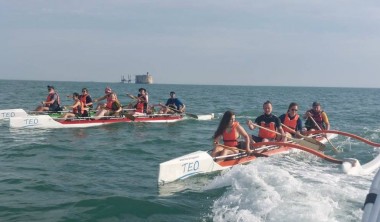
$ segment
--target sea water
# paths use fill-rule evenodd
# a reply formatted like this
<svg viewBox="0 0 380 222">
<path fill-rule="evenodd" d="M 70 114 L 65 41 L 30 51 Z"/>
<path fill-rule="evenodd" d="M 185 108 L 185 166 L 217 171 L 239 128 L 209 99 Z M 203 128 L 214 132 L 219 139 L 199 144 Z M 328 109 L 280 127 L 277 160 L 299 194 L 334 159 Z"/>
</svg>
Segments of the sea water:
<svg viewBox="0 0 380 222">
<path fill-rule="evenodd" d="M 361 209 L 375 172 L 368 175 L 348 175 L 343 173 L 339 165 L 332 164 L 311 155 L 301 152 L 258 159 L 249 164 L 235 167 L 222 172 L 196 176 L 159 187 L 157 186 L 158 168 L 160 163 L 197 150 L 207 150 L 211 148 L 211 138 L 217 127 L 223 113 L 227 110 L 235 111 L 237 120 L 251 134 L 257 134 L 256 130 L 251 132 L 245 124 L 246 120 L 255 118 L 262 113 L 262 105 L 267 99 L 273 103 L 273 113 L 279 115 L 285 113 L 290 102 L 298 102 L 300 115 L 304 113 L 314 101 L 319 101 L 329 117 L 332 129 L 353 133 L 376 142 L 380 142 L 379 106 L 379 89 L 291 87 L 235 86 L 181 85 L 157 84 L 147 85 L 112 83 L 78 82 L 17 81 L 0 80 L 0 109 L 21 108 L 32 111 L 47 95 L 47 85 L 54 85 L 60 95 L 64 105 L 72 105 L 72 100 L 66 97 L 86 86 L 93 98 L 102 97 L 106 85 L 114 89 L 123 105 L 131 102 L 126 93 L 137 94 L 139 87 L 147 88 L 151 104 L 164 103 L 172 90 L 186 104 L 188 113 L 201 114 L 215 113 L 216 119 L 208 121 L 200 121 L 192 119 L 174 123 L 124 123 L 81 129 L 10 129 L 7 121 L 0 122 L 0 221 L 290 221 L 360 221 L 363 213 Z M 377 149 L 355 140 L 340 136 L 331 142 L 344 152 L 335 154 L 329 147 L 325 153 L 339 159 L 349 157 L 356 158 L 363 164 L 374 158 L 378 153 Z"/>
</svg>

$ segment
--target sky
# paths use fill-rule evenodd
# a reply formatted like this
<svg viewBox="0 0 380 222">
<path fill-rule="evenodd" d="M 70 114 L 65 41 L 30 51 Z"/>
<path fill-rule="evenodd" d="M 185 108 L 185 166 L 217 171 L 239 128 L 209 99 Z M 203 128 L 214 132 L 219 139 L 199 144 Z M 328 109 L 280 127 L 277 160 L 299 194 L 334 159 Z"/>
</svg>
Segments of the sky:
<svg viewBox="0 0 380 222">
<path fill-rule="evenodd" d="M 159 0 L 155 1 L 139 0 L 134 1 L 122 0 L 0 0 L 0 79 L 29 80 L 119 82 L 122 75 L 126 77 L 150 73 L 153 77 L 154 83 L 169 84 L 238 85 L 267 86 L 365 87 L 380 88 L 380 1 L 362 1 L 340 0 L 336 1 L 304 0 L 259 1 L 249 0 Z"/>
</svg>

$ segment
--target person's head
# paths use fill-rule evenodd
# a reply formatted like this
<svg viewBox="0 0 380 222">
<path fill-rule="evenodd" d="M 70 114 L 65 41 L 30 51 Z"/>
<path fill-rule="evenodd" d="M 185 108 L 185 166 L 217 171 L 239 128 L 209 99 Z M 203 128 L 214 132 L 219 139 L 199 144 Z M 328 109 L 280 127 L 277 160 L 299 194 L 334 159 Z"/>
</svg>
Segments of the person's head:
<svg viewBox="0 0 380 222">
<path fill-rule="evenodd" d="M 86 88 L 82 88 L 82 94 L 88 94 L 88 89 Z"/>
<path fill-rule="evenodd" d="M 110 87 L 106 87 L 105 90 L 105 94 L 109 94 L 112 93 L 112 89 Z"/>
<path fill-rule="evenodd" d="M 294 102 L 293 102 L 289 104 L 288 110 L 288 114 L 293 117 L 294 116 L 297 114 L 298 110 L 298 104 Z"/>
<path fill-rule="evenodd" d="M 321 106 L 319 102 L 313 102 L 312 106 L 314 111 L 319 112 L 321 111 Z"/>
<path fill-rule="evenodd" d="M 214 135 L 214 138 L 218 137 L 218 136 L 223 134 L 223 133 L 227 128 L 228 126 L 232 126 L 233 122 L 235 122 L 235 114 L 231 111 L 226 111 L 224 114 Z"/>
<path fill-rule="evenodd" d="M 75 92 L 74 94 L 73 92 L 73 98 L 74 100 L 79 98 L 79 94 Z"/>
<path fill-rule="evenodd" d="M 54 86 L 49 85 L 47 86 L 48 92 L 54 91 L 55 90 Z"/>
<path fill-rule="evenodd" d="M 221 120 L 221 124 L 222 123 L 226 125 L 232 125 L 232 124 L 235 120 L 235 114 L 231 111 L 226 111 L 223 116 Z"/>
<path fill-rule="evenodd" d="M 170 92 L 170 97 L 173 98 L 175 97 L 175 92 L 173 91 Z"/>
<path fill-rule="evenodd" d="M 109 95 L 112 100 L 116 100 L 117 98 L 116 94 L 114 92 L 110 92 L 112 93 L 109 93 Z"/>
<path fill-rule="evenodd" d="M 269 100 L 265 102 L 264 101 L 263 107 L 264 113 L 269 115 L 270 114 L 272 113 L 272 104 Z"/>
</svg>

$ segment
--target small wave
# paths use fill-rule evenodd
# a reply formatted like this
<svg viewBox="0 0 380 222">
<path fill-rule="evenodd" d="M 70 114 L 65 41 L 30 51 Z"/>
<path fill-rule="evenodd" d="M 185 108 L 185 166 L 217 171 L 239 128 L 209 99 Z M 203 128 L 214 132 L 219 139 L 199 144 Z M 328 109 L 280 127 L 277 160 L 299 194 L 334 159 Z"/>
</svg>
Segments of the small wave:
<svg viewBox="0 0 380 222">
<path fill-rule="evenodd" d="M 292 158 L 271 157 L 271 159 L 261 159 L 256 161 L 251 164 L 235 167 L 221 176 L 216 178 L 208 185 L 207 189 L 213 189 L 227 186 L 231 188 L 213 203 L 212 212 L 213 221 L 331 221 L 346 221 L 359 220 L 360 214 L 354 214 L 345 210 L 349 204 L 358 205 L 362 205 L 362 196 L 365 196 L 365 190 L 356 188 L 355 184 L 349 176 L 345 174 L 341 174 L 340 169 L 335 166 L 322 164 L 318 161 L 309 160 L 300 162 Z M 345 192 L 348 188 L 351 192 Z M 355 208 L 351 206 L 350 209 Z"/>
</svg>

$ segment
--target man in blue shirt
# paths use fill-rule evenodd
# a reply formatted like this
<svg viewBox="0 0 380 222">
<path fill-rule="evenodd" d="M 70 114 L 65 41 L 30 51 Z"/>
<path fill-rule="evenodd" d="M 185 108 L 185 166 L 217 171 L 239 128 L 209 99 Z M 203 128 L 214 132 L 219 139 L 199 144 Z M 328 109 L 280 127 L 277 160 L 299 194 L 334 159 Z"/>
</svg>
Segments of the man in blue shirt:
<svg viewBox="0 0 380 222">
<path fill-rule="evenodd" d="M 185 112 L 185 104 L 182 103 L 179 99 L 175 97 L 175 92 L 173 91 L 171 92 L 170 93 L 170 97 L 167 101 L 165 105 L 164 107 L 163 105 L 162 113 L 181 113 Z"/>
</svg>

